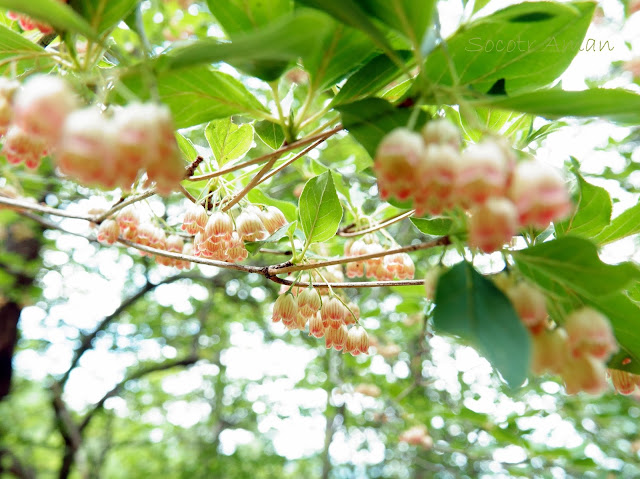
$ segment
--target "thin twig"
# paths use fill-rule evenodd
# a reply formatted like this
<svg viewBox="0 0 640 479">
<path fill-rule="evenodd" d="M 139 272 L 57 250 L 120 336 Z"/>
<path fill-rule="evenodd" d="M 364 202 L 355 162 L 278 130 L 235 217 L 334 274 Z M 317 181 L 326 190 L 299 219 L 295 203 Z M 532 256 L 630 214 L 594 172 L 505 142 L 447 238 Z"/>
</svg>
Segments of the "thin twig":
<svg viewBox="0 0 640 479">
<path fill-rule="evenodd" d="M 415 212 L 415 210 L 411 210 L 392 217 L 376 225 L 364 229 L 351 231 L 347 228 L 337 233 L 340 237 L 354 237 L 359 236 L 379 230 L 385 228 L 410 216 Z"/>
<path fill-rule="evenodd" d="M 342 125 L 338 125 L 332 129 L 315 135 L 304 138 L 290 144 L 284 146 L 279 149 L 255 159 L 250 160 L 219 170 L 215 172 L 203 175 L 195 176 L 188 178 L 189 181 L 199 181 L 217 177 L 249 166 L 267 161 L 274 157 L 278 158 L 287 152 L 316 141 L 320 139 L 326 139 L 344 129 Z"/>
<path fill-rule="evenodd" d="M 241 191 L 234 196 L 230 201 L 226 203 L 222 210 L 224 213 L 230 209 L 249 193 L 252 189 L 258 185 L 260 181 L 271 169 L 275 163 L 278 159 L 278 157 L 274 157 L 269 160 Z"/>
<path fill-rule="evenodd" d="M 271 171 L 266 175 L 261 180 L 258 184 L 260 184 L 266 181 L 279 172 L 288 166 L 304 156 L 314 149 L 326 140 L 326 138 L 322 138 L 311 145 L 304 150 L 281 165 Z"/>
</svg>

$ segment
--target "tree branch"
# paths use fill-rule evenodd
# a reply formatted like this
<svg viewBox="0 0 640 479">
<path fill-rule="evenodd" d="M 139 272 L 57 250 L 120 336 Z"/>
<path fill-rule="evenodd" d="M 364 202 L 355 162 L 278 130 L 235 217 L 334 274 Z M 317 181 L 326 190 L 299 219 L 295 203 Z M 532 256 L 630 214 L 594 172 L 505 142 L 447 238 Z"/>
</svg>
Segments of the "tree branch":
<svg viewBox="0 0 640 479">
<path fill-rule="evenodd" d="M 33 470 L 23 465 L 17 456 L 8 449 L 0 446 L 0 476 L 4 477 L 4 473 L 8 473 L 19 479 L 35 479 L 35 474 Z M 10 462 L 5 461 L 3 457 L 9 457 Z"/>
<path fill-rule="evenodd" d="M 116 395 L 127 382 L 139 379 L 149 374 L 182 366 L 188 366 L 196 363 L 200 358 L 191 354 L 190 356 L 179 360 L 169 361 L 163 363 L 157 364 L 141 369 L 124 379 L 102 397 L 86 415 L 79 425 L 79 431 L 82 433 L 95 415 L 104 405 L 107 399 Z"/>
<path fill-rule="evenodd" d="M 404 213 L 394 216 L 383 221 L 373 226 L 363 229 L 358 230 L 350 231 L 349 227 L 339 230 L 337 234 L 342 237 L 355 237 L 360 236 L 385 228 L 410 216 L 415 212 L 415 210 L 411 210 Z"/>
</svg>

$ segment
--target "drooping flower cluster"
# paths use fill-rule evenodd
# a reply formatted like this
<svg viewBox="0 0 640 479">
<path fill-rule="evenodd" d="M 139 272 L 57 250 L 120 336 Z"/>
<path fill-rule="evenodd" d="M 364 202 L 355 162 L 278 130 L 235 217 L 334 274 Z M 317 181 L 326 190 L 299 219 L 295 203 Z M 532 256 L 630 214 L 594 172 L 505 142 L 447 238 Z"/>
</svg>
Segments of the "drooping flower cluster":
<svg viewBox="0 0 640 479">
<path fill-rule="evenodd" d="M 265 239 L 287 223 L 286 219 L 281 211 L 271 205 L 263 209 L 254 205 L 247 206 L 234 220 L 227 212 L 215 211 L 209 216 L 203 206 L 194 203 L 186 212 L 183 222 L 182 229 L 188 233 L 195 235 L 194 242 L 195 255 L 220 261 L 239 262 L 247 258 L 248 252 L 244 244 L 245 241 L 259 241 Z"/>
<path fill-rule="evenodd" d="M 387 281 L 395 278 L 402 279 L 413 279 L 415 271 L 414 263 L 406 253 L 398 253 L 369 259 L 364 261 L 347 263 L 346 271 L 348 278 L 353 278 L 365 276 L 368 278 L 374 278 L 379 281 Z M 347 257 L 354 257 L 372 254 L 378 254 L 386 250 L 379 242 L 375 235 L 369 234 L 360 239 L 353 241 L 348 241 L 345 245 L 343 254 Z"/>
<path fill-rule="evenodd" d="M 366 331 L 359 323 L 359 308 L 353 303 L 345 303 L 343 299 L 332 293 L 320 295 L 316 289 L 310 286 L 303 289 L 294 287 L 280 294 L 274 305 L 272 318 L 273 322 L 282 321 L 285 326 L 291 330 L 295 329 L 304 330 L 308 327 L 308 334 L 317 338 L 325 337 L 325 345 L 327 349 L 332 348 L 339 351 L 348 352 L 354 356 L 368 353 L 369 347 L 369 337 Z"/>
<path fill-rule="evenodd" d="M 519 228 L 531 226 L 542 229 L 548 227 L 551 222 L 565 217 L 572 207 L 564 180 L 549 167 L 532 159 L 516 164 L 515 155 L 502 139 L 486 139 L 461 151 L 460 135 L 457 128 L 445 120 L 433 120 L 424 127 L 421 135 L 405 128 L 398 128 L 387 135 L 380 143 L 376 154 L 375 167 L 381 199 L 395 198 L 401 201 L 410 200 L 419 217 L 425 214 L 438 215 L 454 208 L 463 208 L 472 216 L 469 225 L 469 245 L 487 253 L 495 251 L 512 238 Z"/>
<path fill-rule="evenodd" d="M 567 393 L 572 394 L 582 391 L 592 394 L 598 394 L 607 389 L 606 374 L 606 361 L 618 348 L 611 326 L 607 318 L 592 308 L 584 307 L 573 312 L 567 316 L 564 326 L 552 326 L 548 318 L 545 296 L 541 291 L 524 281 L 513 283 L 503 275 L 495 284 L 503 290 L 512 303 L 518 315 L 531 334 L 533 343 L 532 371 L 537 374 L 548 372 L 560 375 L 564 380 Z M 622 375 L 615 373 L 617 381 Z"/>
<path fill-rule="evenodd" d="M 20 26 L 24 31 L 28 31 L 37 29 L 43 34 L 48 34 L 54 31 L 53 27 L 43 22 L 34 19 L 26 15 L 18 13 L 11 11 L 7 11 L 7 17 L 12 20 L 17 21 Z M 56 0 L 62 3 L 67 3 L 67 0 Z"/>
<path fill-rule="evenodd" d="M 96 237 L 99 242 L 110 245 L 115 243 L 120 238 L 142 245 L 178 254 L 193 255 L 193 244 L 184 242 L 183 238 L 175 234 L 167 236 L 163 228 L 153 225 L 150 221 L 141 218 L 136 209 L 130 205 L 121 210 L 115 218 L 108 218 L 101 222 L 96 233 Z M 154 256 L 157 263 L 161 265 L 175 267 L 182 270 L 191 268 L 191 263 L 188 261 L 156 255 L 141 251 L 142 256 Z"/>
<path fill-rule="evenodd" d="M 414 426 L 404 431 L 399 435 L 398 440 L 400 442 L 404 442 L 410 445 L 419 446 L 426 450 L 430 450 L 433 446 L 433 440 L 429 434 L 426 426 L 422 425 L 417 425 L 419 426 Z"/>
<path fill-rule="evenodd" d="M 184 169 L 175 137 L 170 112 L 165 106 L 153 104 L 132 104 L 116 110 L 110 118 L 96 107 L 78 109 L 79 101 L 67 82 L 60 77 L 47 75 L 34 75 L 20 88 L 15 81 L 0 78 L 0 133 L 5 135 L 2 152 L 11 164 L 23 163 L 30 168 L 37 168 L 43 155 L 51 154 L 62 172 L 85 183 L 110 188 L 119 187 L 128 191 L 137 178 L 140 170 L 145 170 L 149 181 L 155 182 L 159 194 L 169 194 L 184 176 Z"/>
</svg>

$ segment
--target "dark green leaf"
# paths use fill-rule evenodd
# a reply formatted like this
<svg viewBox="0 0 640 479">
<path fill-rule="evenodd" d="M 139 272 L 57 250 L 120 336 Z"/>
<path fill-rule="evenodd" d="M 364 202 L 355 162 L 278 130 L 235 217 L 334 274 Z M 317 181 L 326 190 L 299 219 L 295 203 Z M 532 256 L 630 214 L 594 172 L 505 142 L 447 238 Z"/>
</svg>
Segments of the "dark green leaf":
<svg viewBox="0 0 640 479">
<path fill-rule="evenodd" d="M 332 238 L 335 234 L 339 226 L 342 216 L 343 210 L 337 195 L 332 176 L 328 171 L 321 175 L 314 177 L 307 182 L 300 197 L 299 204 L 299 211 L 302 228 L 308 244 L 314 242 L 321 242 Z"/>
<path fill-rule="evenodd" d="M 469 340 L 491 363 L 500 373 L 511 387 L 522 385 L 528 374 L 531 348 L 529 334 L 514 310 L 510 302 L 501 291 L 496 288 L 492 282 L 481 275 L 468 263 L 464 262 L 456 265 L 439 278 L 435 299 L 434 324 L 438 331 L 454 334 Z"/>
<path fill-rule="evenodd" d="M 347 129 L 369 153 L 373 158 L 379 143 L 385 135 L 395 128 L 406 126 L 412 113 L 412 109 L 400 108 L 395 108 L 388 102 L 382 99 L 372 98 L 337 106 L 336 109 L 341 112 L 343 124 Z M 415 128 L 420 128 L 426 121 L 428 117 L 426 112 L 421 111 Z"/>
<path fill-rule="evenodd" d="M 566 117 L 599 117 L 623 123 L 636 124 L 640 122 L 640 95 L 622 89 L 593 89 L 582 91 L 566 91 L 554 89 L 532 92 L 510 97 L 496 97 L 480 101 L 481 104 L 492 105 L 499 108 L 515 110 L 534 114 L 551 119 Z"/>
<path fill-rule="evenodd" d="M 434 236 L 443 236 L 449 233 L 453 224 L 452 220 L 448 218 L 432 218 L 428 219 L 424 218 L 412 218 L 410 220 L 418 230 L 427 235 Z"/>
<path fill-rule="evenodd" d="M 220 167 L 226 163 L 226 162 L 240 158 L 249 150 L 253 141 L 253 129 L 251 125 L 246 123 L 241 125 L 237 125 L 232 122 L 230 118 L 210 122 L 205 129 L 205 136 Z"/>
<path fill-rule="evenodd" d="M 574 291 L 588 298 L 593 298 L 615 293 L 624 289 L 632 280 L 640 278 L 640 270 L 631 263 L 623 263 L 615 265 L 610 265 L 602 262 L 598 256 L 597 249 L 593 243 L 583 238 L 568 236 L 544 243 L 513 253 L 514 258 L 521 272 L 544 289 L 550 291 L 557 291 L 559 287 Z"/>
<path fill-rule="evenodd" d="M 507 93 L 538 88 L 552 82 L 567 68 L 579 49 L 590 22 L 595 6 L 594 2 L 576 2 L 565 4 L 553 2 L 527 2 L 508 7 L 463 27 L 446 41 L 447 54 L 441 45 L 427 58 L 425 71 L 430 82 L 448 85 L 454 84 L 446 55 L 452 57 L 460 85 L 472 84 L 477 91 L 487 92 L 497 81 L 502 80 Z"/>
<path fill-rule="evenodd" d="M 280 148 L 284 142 L 285 136 L 283 129 L 279 124 L 271 122 L 267 120 L 263 120 L 255 123 L 254 126 L 255 132 L 262 141 L 270 148 L 274 150 Z"/>
<path fill-rule="evenodd" d="M 555 224 L 556 235 L 560 236 L 568 234 L 582 236 L 591 239 L 597 236 L 610 224 L 612 208 L 611 199 L 608 192 L 604 188 L 593 185 L 585 181 L 577 170 L 573 172 L 578 180 L 579 190 L 579 198 L 577 206 L 573 214 L 569 219 Z"/>
<path fill-rule="evenodd" d="M 385 55 L 379 55 L 371 60 L 348 79 L 334 99 L 332 103 L 336 105 L 363 99 L 376 93 L 395 79 L 402 73 L 398 66 Z M 411 56 L 411 52 L 406 51 L 396 51 L 397 56 L 406 62 Z"/>
</svg>

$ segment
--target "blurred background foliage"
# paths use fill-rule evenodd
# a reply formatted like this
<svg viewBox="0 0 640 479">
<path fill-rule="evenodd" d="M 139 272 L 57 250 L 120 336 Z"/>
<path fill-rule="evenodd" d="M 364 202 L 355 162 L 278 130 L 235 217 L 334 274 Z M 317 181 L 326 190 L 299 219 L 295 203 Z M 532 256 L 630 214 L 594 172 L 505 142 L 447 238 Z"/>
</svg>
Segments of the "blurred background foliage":
<svg viewBox="0 0 640 479">
<path fill-rule="evenodd" d="M 20 334 L 14 361 L 12 392 L 0 403 L 0 477 L 119 478 L 156 477 L 189 478 L 476 478 L 480 477 L 601 478 L 640 477 L 640 398 L 607 394 L 597 399 L 584 395 L 566 397 L 556 377 L 535 378 L 518 390 L 508 389 L 475 351 L 450 339 L 432 336 L 430 309 L 421 287 L 361 290 L 357 294 L 363 320 L 375 343 L 369 356 L 355 358 L 326 349 L 315 339 L 270 323 L 270 309 L 279 289 L 263 278 L 204 267 L 181 273 L 158 266 L 151 260 L 115 247 L 104 248 L 83 238 L 50 229 L 3 209 L 0 213 L 0 303 L 21 305 Z M 295 204 L 303 181 L 325 170 L 327 165 L 339 173 L 352 205 L 371 213 L 378 203 L 369 199 L 376 180 L 368 173 L 372 160 L 358 143 L 348 137 L 329 141 L 308 159 L 278 174 L 268 190 L 272 196 Z M 175 40 L 223 35 L 203 1 L 142 1 L 142 17 L 150 45 L 159 52 Z M 58 177 L 46 162 L 37 175 L 2 165 L 2 176 L 15 175 L 26 195 L 59 207 L 78 202 L 82 207 L 96 201 L 93 192 Z M 638 193 L 635 156 L 639 140 L 638 128 L 609 139 L 600 149 L 617 154 L 615 164 L 587 173 L 592 179 L 619 184 L 618 195 Z M 293 69 L 279 87 L 296 107 L 305 100 L 304 73 Z M 184 199 L 149 200 L 149 207 L 170 225 L 178 224 Z M 122 54 L 135 56 L 140 44 L 131 30 L 119 27 L 112 35 Z M 420 235 L 408 221 L 393 225 L 392 237 L 406 245 Z M 440 250 L 415 253 L 418 279 L 437 260 Z M 528 124 L 515 130 L 514 139 L 537 148 L 545 138 L 527 138 Z M 207 146 L 201 127 L 181 131 L 201 150 Z M 418 444 L 407 442 L 406 430 L 427 427 Z M 263 84 L 254 84 L 234 71 L 259 99 L 266 89 Z M 602 85 L 622 72 L 615 64 L 607 75 L 589 80 Z M 251 260 L 257 264 L 276 263 L 279 258 L 263 254 Z M 335 242 L 328 254 L 342 254 L 343 243 Z M 389 205 L 377 215 L 390 216 L 399 211 Z M 78 225 L 73 219 L 60 223 L 72 232 Z M 256 153 L 270 151 L 256 138 Z M 98 199 L 111 204 L 119 198 L 106 195 Z"/>
</svg>

